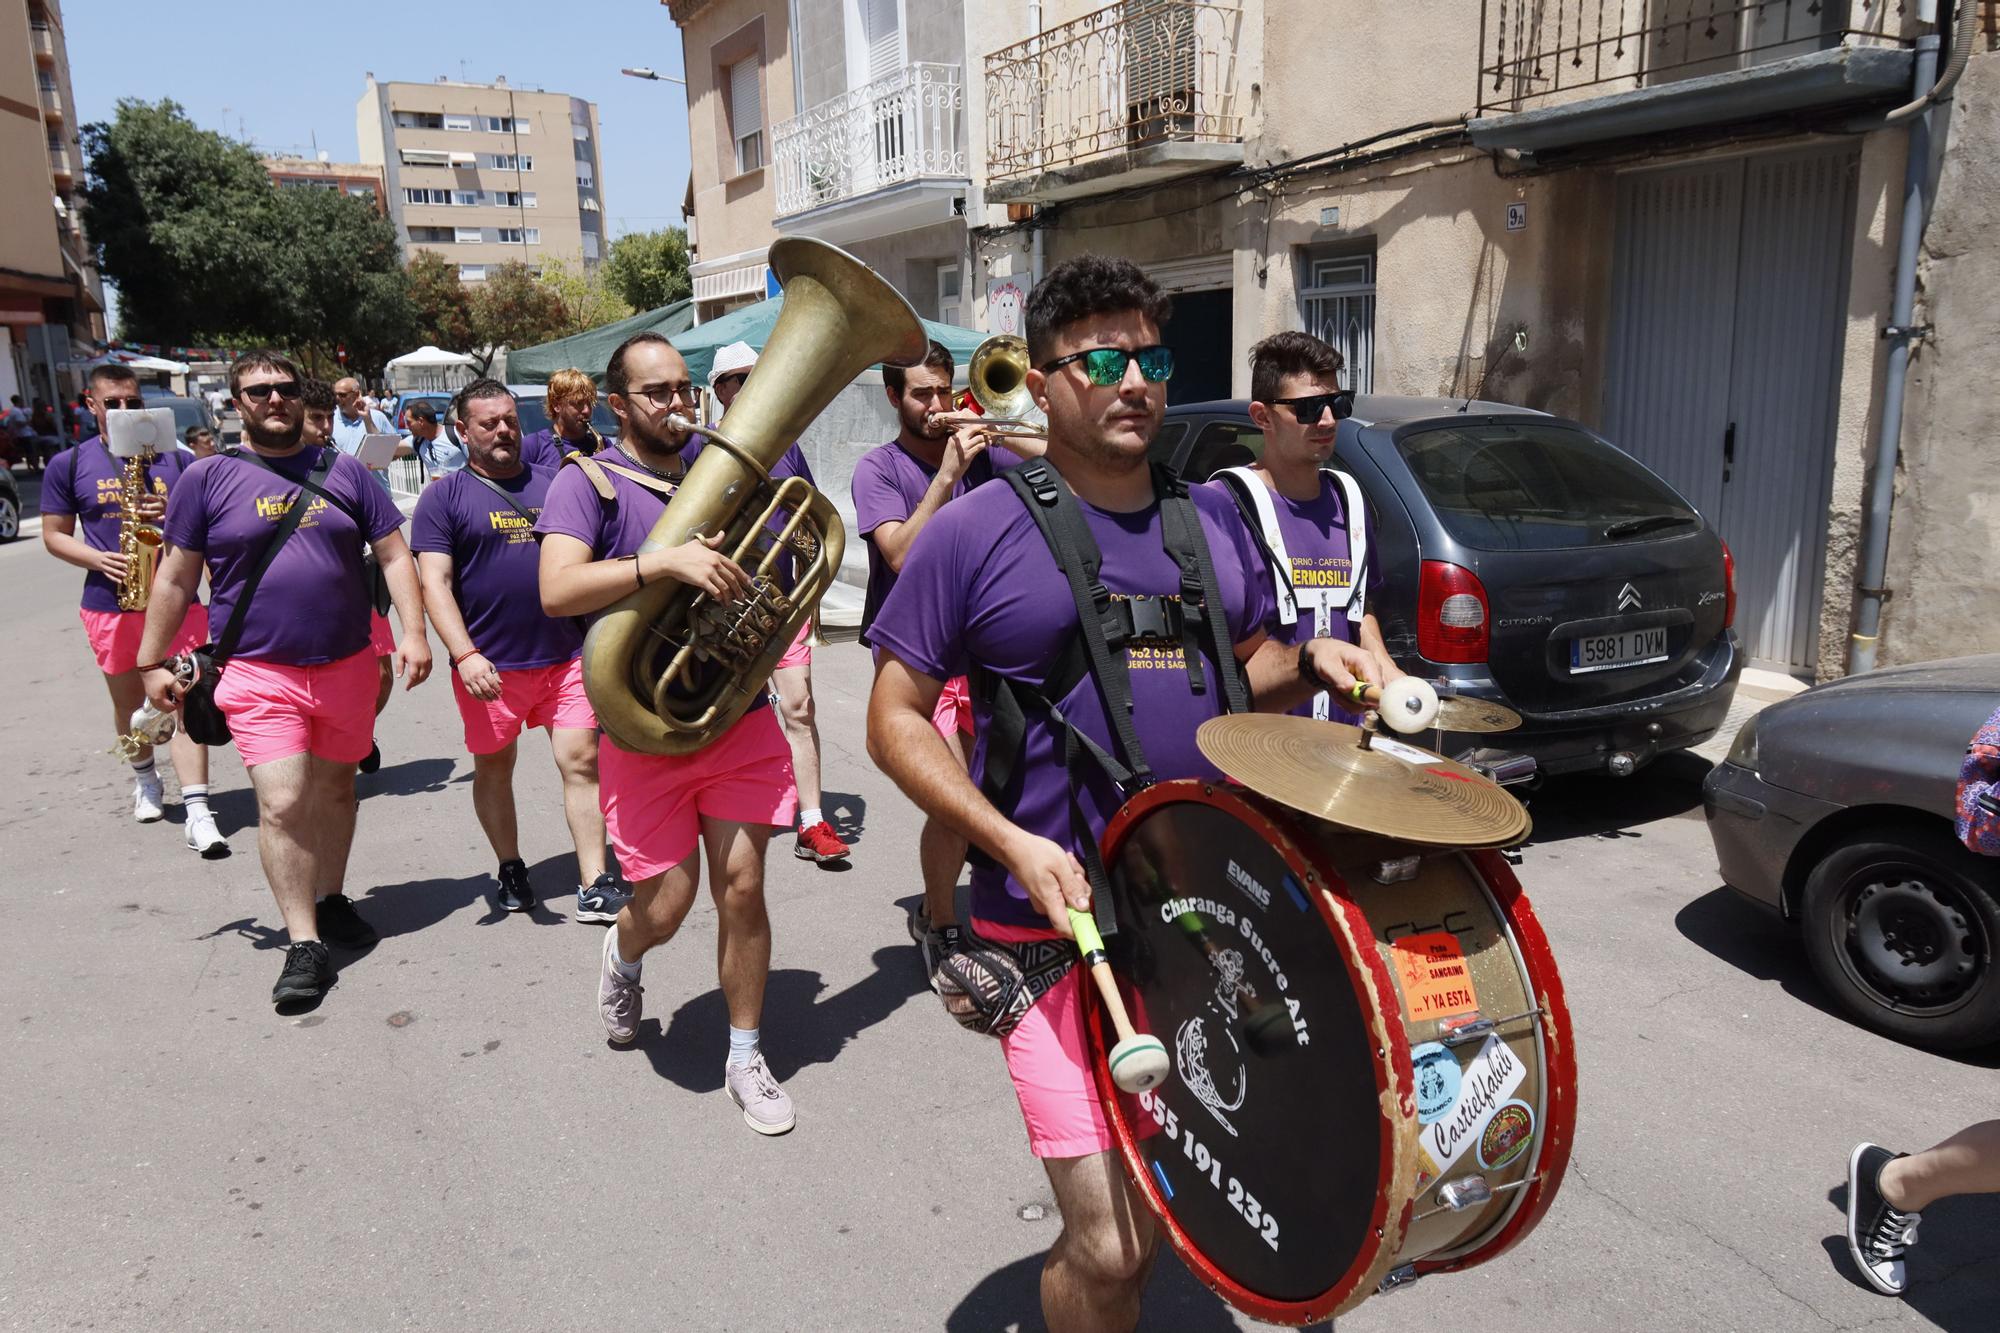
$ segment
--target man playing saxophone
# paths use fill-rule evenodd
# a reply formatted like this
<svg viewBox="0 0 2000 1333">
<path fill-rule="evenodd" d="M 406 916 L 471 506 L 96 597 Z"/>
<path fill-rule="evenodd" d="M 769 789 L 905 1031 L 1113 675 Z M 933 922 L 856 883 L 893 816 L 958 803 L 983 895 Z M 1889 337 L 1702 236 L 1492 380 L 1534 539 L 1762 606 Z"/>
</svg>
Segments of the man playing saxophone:
<svg viewBox="0 0 2000 1333">
<path fill-rule="evenodd" d="M 634 1040 L 641 1013 L 641 963 L 646 951 L 673 938 L 693 905 L 704 850 L 717 913 L 719 978 L 731 1028 L 724 1086 L 752 1129 L 765 1136 L 786 1133 L 794 1124 L 792 1101 L 773 1076 L 760 1050 L 760 1024 L 772 939 L 764 898 L 765 855 L 773 826 L 789 825 L 796 805 L 789 746 L 761 692 L 753 706 L 716 739 L 690 755 L 664 756 L 627 751 L 607 733 L 599 742 L 599 793 L 608 833 L 633 896 L 605 938 L 598 991 L 599 1012 L 610 1042 L 622 1046 Z M 642 332 L 618 346 L 605 375 L 609 405 L 621 423 L 620 438 L 593 457 L 571 456 L 548 489 L 539 520 L 541 603 L 547 615 L 596 618 L 636 589 L 670 578 L 726 603 L 750 590 L 749 575 L 705 538 L 641 554 L 640 547 L 685 477 L 697 394 L 684 360 L 663 335 Z"/>
<path fill-rule="evenodd" d="M 140 525 L 155 526 L 163 520 L 168 489 L 177 481 L 189 457 L 175 449 L 130 468 L 108 451 L 108 412 L 145 407 L 136 374 L 127 367 L 107 363 L 92 369 L 86 400 L 97 421 L 97 433 L 51 460 L 41 494 L 43 544 L 54 557 L 87 570 L 79 613 L 112 702 L 115 735 L 124 739 L 145 696 L 137 667 L 151 564 L 132 559 Z M 226 855 L 229 849 L 208 809 L 206 749 L 177 732 L 170 748 L 184 803 L 186 846 L 209 858 Z M 144 824 L 164 817 L 164 791 L 151 745 L 140 745 L 128 751 L 133 772 L 133 816 Z M 176 655 L 200 645 L 207 639 L 206 607 L 192 601 L 171 649 Z"/>
</svg>

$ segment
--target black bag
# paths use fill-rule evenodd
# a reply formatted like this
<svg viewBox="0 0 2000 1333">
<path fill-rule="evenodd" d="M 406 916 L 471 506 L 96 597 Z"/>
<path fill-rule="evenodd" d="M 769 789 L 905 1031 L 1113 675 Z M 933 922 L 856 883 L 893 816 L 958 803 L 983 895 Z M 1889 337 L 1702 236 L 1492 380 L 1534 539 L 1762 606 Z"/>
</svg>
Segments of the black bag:
<svg viewBox="0 0 2000 1333">
<path fill-rule="evenodd" d="M 287 512 L 249 576 L 219 640 L 200 646 L 191 653 L 197 676 L 181 698 L 181 727 L 190 739 L 201 745 L 227 745 L 234 739 L 224 712 L 216 705 L 214 695 L 227 661 L 233 654 L 242 634 L 245 613 L 265 572 L 305 515 L 305 489 L 319 490 L 315 483 L 324 480 L 332 462 L 333 450 L 325 450 L 301 489 L 294 495 Z"/>
</svg>

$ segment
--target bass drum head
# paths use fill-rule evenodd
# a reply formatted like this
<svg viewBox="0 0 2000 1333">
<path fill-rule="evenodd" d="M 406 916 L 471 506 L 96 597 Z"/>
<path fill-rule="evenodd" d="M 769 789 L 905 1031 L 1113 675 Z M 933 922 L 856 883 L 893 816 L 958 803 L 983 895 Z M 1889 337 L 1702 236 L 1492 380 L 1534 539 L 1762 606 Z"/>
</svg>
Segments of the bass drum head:
<svg viewBox="0 0 2000 1333">
<path fill-rule="evenodd" d="M 1165 1043 L 1173 1069 L 1161 1086 L 1135 1098 L 1114 1091 L 1102 1055 L 1114 1041 L 1098 1005 L 1090 1007 L 1099 1081 L 1128 1170 L 1192 1271 L 1233 1305 L 1267 1321 L 1301 1323 L 1323 1318 L 1348 1301 L 1381 1258 L 1396 1128 L 1386 1108 L 1397 1044 L 1385 1040 L 1369 980 L 1317 891 L 1328 879 L 1268 815 L 1228 789 L 1187 781 L 1158 784 L 1127 805 L 1107 831 L 1106 856 L 1118 924 L 1106 946 L 1137 1026 Z"/>
</svg>

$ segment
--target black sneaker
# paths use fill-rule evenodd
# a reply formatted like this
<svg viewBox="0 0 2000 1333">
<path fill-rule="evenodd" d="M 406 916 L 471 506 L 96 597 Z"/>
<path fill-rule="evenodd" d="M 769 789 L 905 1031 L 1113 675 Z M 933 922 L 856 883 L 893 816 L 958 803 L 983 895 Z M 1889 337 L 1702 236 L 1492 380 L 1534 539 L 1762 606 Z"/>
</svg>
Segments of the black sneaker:
<svg viewBox="0 0 2000 1333">
<path fill-rule="evenodd" d="M 575 918 L 578 922 L 615 923 L 621 910 L 632 897 L 612 872 L 606 871 L 597 876 L 589 886 L 579 886 Z"/>
<path fill-rule="evenodd" d="M 922 954 L 925 978 L 933 992 L 941 994 L 937 979 L 939 966 L 943 960 L 960 951 L 962 946 L 961 928 L 955 924 L 929 928 L 919 947 Z"/>
<path fill-rule="evenodd" d="M 506 912 L 522 912 L 535 906 L 536 899 L 529 880 L 527 867 L 521 859 L 511 859 L 500 863 L 496 877 L 498 885 L 495 897 L 497 905 Z"/>
<path fill-rule="evenodd" d="M 333 894 L 319 900 L 317 904 L 317 921 L 322 937 L 328 942 L 350 949 L 363 949 L 379 942 L 378 932 L 361 917 L 351 900 L 343 894 Z"/>
<path fill-rule="evenodd" d="M 328 947 L 320 941 L 305 941 L 291 944 L 287 950 L 284 967 L 272 993 L 274 1004 L 319 999 L 335 982 L 336 974 L 331 965 Z"/>
<path fill-rule="evenodd" d="M 370 752 L 358 764 L 358 772 L 364 774 L 372 774 L 378 771 L 381 765 L 381 753 L 378 745 L 372 742 Z"/>
<path fill-rule="evenodd" d="M 1848 1176 L 1847 1237 L 1850 1253 L 1865 1279 L 1877 1290 L 1888 1295 L 1902 1295 L 1907 1285 L 1904 1259 L 1907 1249 L 1916 1243 L 1920 1213 L 1898 1211 L 1881 1194 L 1878 1181 L 1883 1166 L 1902 1155 L 1865 1141 L 1851 1153 Z"/>
</svg>

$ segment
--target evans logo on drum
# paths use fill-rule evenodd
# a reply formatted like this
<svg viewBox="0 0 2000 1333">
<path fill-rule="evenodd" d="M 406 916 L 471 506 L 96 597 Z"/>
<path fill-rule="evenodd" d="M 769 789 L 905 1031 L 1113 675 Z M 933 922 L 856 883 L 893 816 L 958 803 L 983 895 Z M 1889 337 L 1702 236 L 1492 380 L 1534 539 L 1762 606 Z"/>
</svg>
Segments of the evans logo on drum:
<svg viewBox="0 0 2000 1333">
<path fill-rule="evenodd" d="M 1227 871 L 1229 882 L 1235 885 L 1262 907 L 1268 909 L 1271 901 L 1271 892 L 1232 859 L 1228 865 Z"/>
</svg>

